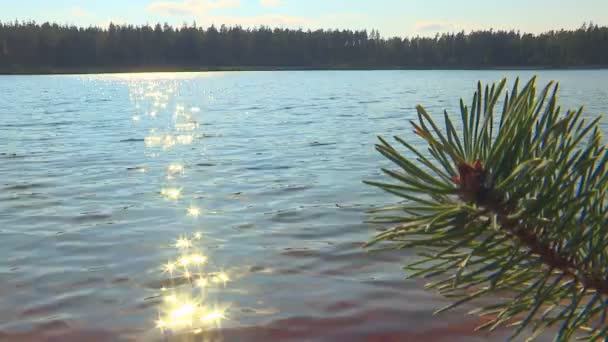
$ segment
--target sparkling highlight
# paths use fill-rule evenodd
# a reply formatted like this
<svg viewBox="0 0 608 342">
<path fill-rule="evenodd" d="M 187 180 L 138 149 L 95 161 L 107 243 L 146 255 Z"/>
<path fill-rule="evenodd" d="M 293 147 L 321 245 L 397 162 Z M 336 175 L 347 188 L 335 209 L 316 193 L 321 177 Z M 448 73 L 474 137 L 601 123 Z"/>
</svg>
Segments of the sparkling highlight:
<svg viewBox="0 0 608 342">
<path fill-rule="evenodd" d="M 205 273 L 205 269 L 208 265 L 209 259 L 194 242 L 202 240 L 202 232 L 197 232 L 190 236 L 180 236 L 173 245 L 179 254 L 177 258 L 168 262 L 162 266 L 163 272 L 171 274 L 179 270 L 180 278 L 170 278 L 171 286 L 161 288 L 160 291 L 163 295 L 163 300 L 159 308 L 158 318 L 155 322 L 156 328 L 165 333 L 187 333 L 198 334 L 203 333 L 207 330 L 221 327 L 221 323 L 226 319 L 228 306 L 223 306 L 208 302 L 207 291 L 215 287 L 225 286 L 231 279 L 224 271 Z M 180 279 L 187 282 L 176 285 L 173 279 Z"/>
<path fill-rule="evenodd" d="M 187 215 L 190 216 L 194 217 L 198 217 L 201 215 L 201 211 L 200 208 L 192 206 L 187 209 Z M 200 239 L 195 233 L 194 238 L 196 239 Z"/>
</svg>

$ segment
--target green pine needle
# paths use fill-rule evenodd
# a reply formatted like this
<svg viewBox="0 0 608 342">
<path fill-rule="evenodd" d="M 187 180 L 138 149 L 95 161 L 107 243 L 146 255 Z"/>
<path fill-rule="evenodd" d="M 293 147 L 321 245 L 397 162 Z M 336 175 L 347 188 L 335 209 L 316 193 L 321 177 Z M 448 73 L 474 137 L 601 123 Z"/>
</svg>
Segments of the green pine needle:
<svg viewBox="0 0 608 342">
<path fill-rule="evenodd" d="M 445 113 L 443 130 L 422 106 L 417 106 L 418 120 L 412 122 L 415 133 L 428 145 L 428 151 L 416 149 L 414 143 L 395 137 L 399 145 L 407 149 L 402 153 L 381 137 L 376 149 L 395 164 L 399 169 L 382 171 L 394 182 L 365 182 L 404 199 L 405 203 L 374 212 L 373 222 L 398 224 L 377 236 L 368 244 L 391 249 L 416 248 L 421 258 L 404 268 L 410 275 L 434 279 L 426 287 L 456 300 L 438 313 L 482 297 L 492 297 L 496 303 L 474 311 L 487 319 L 479 328 L 492 331 L 501 326 L 515 326 L 513 338 L 529 331 L 531 340 L 542 334 L 545 329 L 552 327 L 556 340 L 567 340 L 574 337 L 592 340 L 608 339 L 606 315 L 608 303 L 608 150 L 603 142 L 598 118 L 591 120 L 584 118 L 582 109 L 563 113 L 558 103 L 558 85 L 551 82 L 539 92 L 536 87 L 536 78 L 532 78 L 520 91 L 518 79 L 510 92 L 505 91 L 506 79 L 489 87 L 479 83 L 470 107 L 461 100 L 461 129 L 456 130 L 455 118 Z"/>
</svg>

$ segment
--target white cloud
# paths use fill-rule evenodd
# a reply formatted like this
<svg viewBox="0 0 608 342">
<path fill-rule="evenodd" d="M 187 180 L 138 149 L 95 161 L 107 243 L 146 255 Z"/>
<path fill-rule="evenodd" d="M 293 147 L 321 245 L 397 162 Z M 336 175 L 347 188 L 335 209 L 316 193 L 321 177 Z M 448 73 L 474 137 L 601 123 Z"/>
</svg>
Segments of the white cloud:
<svg viewBox="0 0 608 342">
<path fill-rule="evenodd" d="M 281 5 L 282 0 L 260 0 L 260 2 L 261 6 L 266 7 L 277 7 Z"/>
<path fill-rule="evenodd" d="M 91 14 L 89 12 L 83 9 L 78 7 L 73 7 L 75 8 L 70 8 L 69 11 L 70 16 L 80 18 L 87 17 Z"/>
<path fill-rule="evenodd" d="M 159 14 L 173 16 L 201 16 L 211 10 L 225 8 L 232 8 L 240 6 L 240 0 L 183 0 L 181 1 L 159 1 L 151 3 L 147 8 L 148 10 Z"/>
</svg>

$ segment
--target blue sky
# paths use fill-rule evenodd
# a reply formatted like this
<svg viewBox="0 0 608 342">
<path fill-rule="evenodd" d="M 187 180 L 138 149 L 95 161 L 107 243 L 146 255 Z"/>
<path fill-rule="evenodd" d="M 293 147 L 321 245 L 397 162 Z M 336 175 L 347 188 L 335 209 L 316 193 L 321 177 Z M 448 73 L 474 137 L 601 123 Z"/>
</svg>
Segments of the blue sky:
<svg viewBox="0 0 608 342">
<path fill-rule="evenodd" d="M 522 31 L 536 33 L 552 29 L 579 27 L 582 23 L 592 21 L 600 25 L 608 25 L 608 0 L 512 0 L 506 1 L 484 0 L 267 0 L 66 0 L 0 0 L 0 21 L 24 20 L 49 21 L 80 25 L 106 25 L 110 22 L 139 24 L 165 22 L 175 25 L 195 21 L 202 26 L 225 24 L 248 26 L 264 25 L 297 28 L 322 28 L 379 29 L 383 36 L 400 36 L 433 35 L 438 32 L 479 29 L 483 28 L 518 29 Z"/>
</svg>

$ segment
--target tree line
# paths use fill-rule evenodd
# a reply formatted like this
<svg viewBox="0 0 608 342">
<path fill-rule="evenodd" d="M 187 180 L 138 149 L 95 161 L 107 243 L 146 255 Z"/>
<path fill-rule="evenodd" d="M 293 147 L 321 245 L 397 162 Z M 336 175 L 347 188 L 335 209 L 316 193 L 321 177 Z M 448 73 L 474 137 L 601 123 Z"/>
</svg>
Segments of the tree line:
<svg viewBox="0 0 608 342">
<path fill-rule="evenodd" d="M 238 26 L 212 26 L 205 28 L 192 24 L 176 28 L 169 25 L 141 26 L 110 24 L 107 28 L 66 26 L 52 23 L 13 22 L 0 24 L 0 72 L 98 68 L 104 69 L 136 67 L 150 69 L 168 67 L 189 68 L 244 67 L 294 67 L 313 68 L 334 67 L 357 68 L 475 68 L 508 67 L 569 67 L 608 66 L 608 27 L 586 23 L 576 30 L 555 30 L 536 35 L 517 31 L 491 30 L 439 34 L 433 37 L 383 38 L 377 30 L 310 30 L 261 27 L 249 29 Z"/>
</svg>

